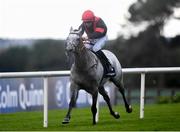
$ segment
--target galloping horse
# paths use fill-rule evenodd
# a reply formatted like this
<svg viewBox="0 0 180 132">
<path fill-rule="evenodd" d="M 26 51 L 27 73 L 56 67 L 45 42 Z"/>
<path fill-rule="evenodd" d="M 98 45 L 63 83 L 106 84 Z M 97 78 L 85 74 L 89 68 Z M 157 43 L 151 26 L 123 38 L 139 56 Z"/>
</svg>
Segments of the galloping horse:
<svg viewBox="0 0 180 132">
<path fill-rule="evenodd" d="M 115 68 L 116 76 L 110 78 L 104 78 L 104 71 L 103 66 L 97 56 L 91 51 L 84 46 L 82 38 L 80 35 L 80 31 L 76 30 L 71 29 L 69 35 L 67 38 L 66 43 L 66 51 L 68 52 L 72 52 L 74 55 L 75 61 L 71 68 L 70 80 L 71 82 L 70 86 L 71 92 L 71 98 L 68 111 L 62 123 L 65 124 L 70 122 L 70 117 L 71 111 L 76 102 L 78 94 L 79 89 L 84 89 L 84 90 L 92 95 L 92 104 L 91 109 L 93 117 L 93 124 L 97 124 L 95 118 L 97 113 L 97 109 L 96 107 L 98 92 L 102 95 L 107 104 L 109 108 L 111 116 L 112 114 L 117 120 L 120 116 L 118 112 L 114 112 L 111 105 L 109 96 L 108 95 L 104 88 L 104 84 L 108 81 L 110 81 L 114 83 L 115 84 L 122 95 L 125 104 L 126 112 L 131 113 L 132 111 L 132 107 L 127 102 L 125 95 L 125 90 L 123 84 L 122 68 L 118 60 L 115 55 L 111 52 L 107 50 L 103 50 L 104 53 L 107 57 L 114 68 Z"/>
</svg>

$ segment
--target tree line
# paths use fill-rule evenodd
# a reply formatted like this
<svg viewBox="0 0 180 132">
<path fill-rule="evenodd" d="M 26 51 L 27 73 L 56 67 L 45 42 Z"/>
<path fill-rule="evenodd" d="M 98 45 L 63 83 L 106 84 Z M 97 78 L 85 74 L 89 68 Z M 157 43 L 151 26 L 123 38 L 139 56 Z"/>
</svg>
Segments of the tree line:
<svg viewBox="0 0 180 132">
<path fill-rule="evenodd" d="M 33 45 L 29 47 L 25 46 L 14 46 L 7 49 L 1 51 L 0 56 L 0 71 L 3 72 L 7 72 L 12 71 L 10 72 L 29 71 L 37 71 L 56 70 L 63 70 L 67 69 L 66 54 L 65 56 L 64 45 L 65 41 L 61 40 L 43 39 L 39 40 L 35 40 Z"/>
<path fill-rule="evenodd" d="M 115 40 L 108 41 L 107 43 L 109 43 L 105 48 L 113 52 L 117 57 L 121 63 L 123 68 L 134 67 L 176 67 L 180 66 L 180 35 L 171 38 L 167 38 L 161 34 L 161 32 L 166 23 L 172 16 L 174 12 L 174 8 L 180 8 L 180 2 L 177 0 L 139 0 L 132 4 L 129 9 L 130 17 L 127 18 L 128 23 L 124 26 L 129 26 L 129 24 L 136 26 L 140 25 L 144 22 L 148 23 L 146 29 L 140 32 L 135 36 L 131 35 L 128 39 L 121 35 Z M 65 40 L 59 40 L 46 39 L 42 40 L 36 40 L 31 47 L 21 46 L 11 47 L 5 50 L 0 51 L 0 72 L 19 71 L 34 71 L 57 70 L 68 70 L 70 69 L 65 52 Z M 160 76 L 156 75 L 150 75 L 146 78 L 148 79 L 147 84 L 155 84 L 163 87 L 163 85 L 171 87 L 175 87 L 180 86 L 180 75 L 176 74 L 161 74 Z M 129 79 L 134 84 L 138 85 L 138 78 Z"/>
</svg>

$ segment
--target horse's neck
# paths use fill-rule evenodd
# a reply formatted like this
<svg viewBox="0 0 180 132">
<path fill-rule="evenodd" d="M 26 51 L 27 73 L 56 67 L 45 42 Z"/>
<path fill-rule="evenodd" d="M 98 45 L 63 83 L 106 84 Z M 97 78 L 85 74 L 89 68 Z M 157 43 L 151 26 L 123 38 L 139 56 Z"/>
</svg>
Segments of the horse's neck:
<svg viewBox="0 0 180 132">
<path fill-rule="evenodd" d="M 96 61 L 92 52 L 85 48 L 83 48 L 83 49 L 75 54 L 75 65 L 77 69 L 82 70 L 87 70 L 96 63 Z"/>
</svg>

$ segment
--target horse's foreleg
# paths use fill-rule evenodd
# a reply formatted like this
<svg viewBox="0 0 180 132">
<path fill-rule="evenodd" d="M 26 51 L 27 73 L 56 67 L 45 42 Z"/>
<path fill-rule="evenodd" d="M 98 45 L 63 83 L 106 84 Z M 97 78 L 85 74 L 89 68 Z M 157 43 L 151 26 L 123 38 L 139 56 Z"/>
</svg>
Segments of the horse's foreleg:
<svg viewBox="0 0 180 132">
<path fill-rule="evenodd" d="M 108 95 L 103 86 L 102 86 L 100 87 L 99 88 L 99 92 L 103 97 L 107 104 L 109 108 L 110 114 L 114 116 L 116 119 L 120 118 L 120 116 L 118 112 L 114 112 L 111 105 L 109 96 Z"/>
<path fill-rule="evenodd" d="M 98 91 L 97 91 L 93 94 L 92 95 L 92 104 L 91 109 L 93 116 L 93 125 L 97 124 L 96 123 L 96 118 L 97 110 L 96 105 L 97 101 Z"/>
<path fill-rule="evenodd" d="M 67 113 L 63 121 L 61 122 L 64 124 L 66 124 L 70 122 L 71 115 L 70 115 L 73 107 L 74 107 L 77 99 L 78 93 L 78 89 L 76 88 L 71 88 L 72 92 L 71 90 L 71 99 L 69 104 L 69 108 Z"/>
<path fill-rule="evenodd" d="M 131 113 L 132 111 L 132 106 L 128 104 L 127 100 L 125 96 L 125 91 L 123 83 L 121 81 L 120 83 L 114 79 L 111 79 L 111 80 L 118 88 L 118 89 L 122 95 L 124 102 L 126 110 L 126 112 Z"/>
</svg>

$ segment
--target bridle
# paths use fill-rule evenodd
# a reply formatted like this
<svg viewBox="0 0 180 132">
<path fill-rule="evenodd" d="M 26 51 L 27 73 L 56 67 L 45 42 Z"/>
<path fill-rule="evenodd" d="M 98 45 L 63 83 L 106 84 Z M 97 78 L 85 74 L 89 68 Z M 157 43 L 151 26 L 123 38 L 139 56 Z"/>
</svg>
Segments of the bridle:
<svg viewBox="0 0 180 132">
<path fill-rule="evenodd" d="M 83 49 L 86 48 L 83 43 L 83 40 L 79 33 L 75 32 L 71 32 L 68 34 L 75 34 L 79 36 L 79 43 L 82 43 L 79 45 L 83 45 L 79 48 L 79 51 L 85 50 Z M 77 47 L 76 45 L 75 48 Z"/>
</svg>

